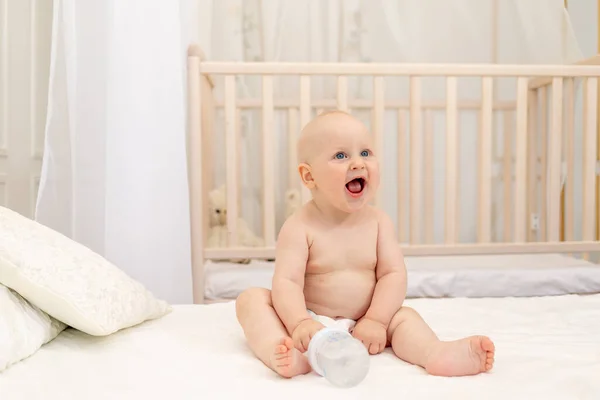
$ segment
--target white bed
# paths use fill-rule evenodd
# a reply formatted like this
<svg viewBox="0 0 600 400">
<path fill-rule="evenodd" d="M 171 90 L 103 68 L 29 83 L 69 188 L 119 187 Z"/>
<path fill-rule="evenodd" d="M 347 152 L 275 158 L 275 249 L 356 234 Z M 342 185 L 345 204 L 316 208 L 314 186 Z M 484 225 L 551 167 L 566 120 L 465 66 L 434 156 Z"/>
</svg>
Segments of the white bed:
<svg viewBox="0 0 600 400">
<path fill-rule="evenodd" d="M 315 374 L 285 380 L 279 378 L 253 357 L 246 346 L 235 316 L 234 304 L 175 306 L 170 315 L 103 338 L 91 337 L 74 330 L 67 330 L 31 357 L 13 366 L 0 375 L 0 396 L 1 400 L 144 399 L 230 399 L 260 396 L 265 399 L 343 398 L 450 399 L 545 399 L 598 399 L 600 386 L 600 295 L 550 297 L 487 299 L 417 299 L 406 302 L 421 313 L 442 338 L 449 339 L 476 333 L 489 334 L 496 342 L 497 354 L 495 367 L 492 373 L 472 377 L 444 378 L 429 376 L 420 369 L 398 360 L 389 351 L 371 358 L 371 371 L 360 386 L 350 389 L 336 389 Z"/>
<path fill-rule="evenodd" d="M 408 273 L 408 285 L 407 296 L 412 298 L 429 297 L 477 297 L 544 296 L 568 294 L 585 294 L 600 293 L 600 269 L 597 264 L 567 255 L 550 253 L 545 254 L 481 255 L 405 257 Z M 248 264 L 208 261 L 205 265 L 205 298 L 209 301 L 234 300 L 240 293 L 249 287 L 262 287 L 270 289 L 274 266 L 274 262 L 257 260 L 253 260 Z"/>
</svg>

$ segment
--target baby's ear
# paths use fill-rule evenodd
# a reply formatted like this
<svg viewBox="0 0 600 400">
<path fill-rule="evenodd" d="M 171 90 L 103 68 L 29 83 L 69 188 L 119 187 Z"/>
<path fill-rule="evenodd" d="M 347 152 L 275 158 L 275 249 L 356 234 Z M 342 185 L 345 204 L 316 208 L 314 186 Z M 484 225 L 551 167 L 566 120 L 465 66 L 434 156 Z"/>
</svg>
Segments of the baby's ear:
<svg viewBox="0 0 600 400">
<path fill-rule="evenodd" d="M 309 189 L 314 189 L 315 185 L 310 168 L 310 166 L 304 163 L 300 163 L 302 164 L 299 164 L 298 169 L 303 185 Z"/>
</svg>

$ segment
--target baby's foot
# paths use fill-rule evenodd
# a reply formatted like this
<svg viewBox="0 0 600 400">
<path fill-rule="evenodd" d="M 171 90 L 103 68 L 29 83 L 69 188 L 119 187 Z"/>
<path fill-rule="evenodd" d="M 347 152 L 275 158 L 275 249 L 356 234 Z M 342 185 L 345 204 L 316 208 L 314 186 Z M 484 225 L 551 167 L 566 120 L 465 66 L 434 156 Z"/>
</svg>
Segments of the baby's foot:
<svg viewBox="0 0 600 400">
<path fill-rule="evenodd" d="M 306 357 L 294 348 L 293 342 L 290 337 L 287 337 L 282 340 L 282 344 L 276 346 L 273 354 L 271 357 L 271 367 L 280 375 L 287 378 L 290 378 L 294 376 L 310 372 L 311 368 Z"/>
<path fill-rule="evenodd" d="M 474 375 L 483 372 L 487 372 L 492 368 L 494 363 L 495 347 L 493 343 L 488 337 L 482 336 L 473 336 L 455 341 L 447 342 L 440 342 L 432 351 L 428 358 L 425 368 L 427 372 L 433 375 L 444 376 L 455 376 Z"/>
</svg>

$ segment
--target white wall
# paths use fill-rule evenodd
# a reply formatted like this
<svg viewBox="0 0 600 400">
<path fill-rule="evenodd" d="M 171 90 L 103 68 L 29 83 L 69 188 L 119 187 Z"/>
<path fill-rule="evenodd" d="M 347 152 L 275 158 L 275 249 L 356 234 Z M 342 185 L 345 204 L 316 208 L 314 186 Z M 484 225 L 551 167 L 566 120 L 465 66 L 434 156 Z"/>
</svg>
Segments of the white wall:
<svg viewBox="0 0 600 400">
<path fill-rule="evenodd" d="M 52 19 L 52 0 L 0 0 L 0 204 L 8 207 L 29 217 L 33 216 L 40 172 L 46 111 L 50 53 L 50 43 Z"/>
<path fill-rule="evenodd" d="M 597 54 L 597 18 L 598 14 L 597 5 L 597 0 L 568 0 L 568 6 L 569 14 L 572 21 L 572 26 L 584 57 L 589 57 Z"/>
</svg>

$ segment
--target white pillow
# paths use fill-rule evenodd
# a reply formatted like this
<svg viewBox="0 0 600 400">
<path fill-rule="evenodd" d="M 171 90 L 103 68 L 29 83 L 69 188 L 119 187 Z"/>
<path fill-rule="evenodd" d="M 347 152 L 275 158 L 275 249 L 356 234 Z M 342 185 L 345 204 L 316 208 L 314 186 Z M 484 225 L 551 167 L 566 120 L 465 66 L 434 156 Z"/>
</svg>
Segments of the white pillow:
<svg viewBox="0 0 600 400">
<path fill-rule="evenodd" d="M 52 340 L 67 327 L 64 324 L 51 317 L 28 302 L 15 292 L 0 284 L 0 373 L 12 365 L 32 355 L 44 345 Z"/>
<path fill-rule="evenodd" d="M 30 302 L 51 316 L 72 327 L 94 336 L 105 336 L 124 328 L 130 327 L 150 319 L 158 318 L 170 312 L 171 308 L 166 302 L 155 298 L 142 284 L 134 280 L 104 258 L 82 245 L 55 231 L 6 208 L 0 207 L 0 283 L 13 289 Z"/>
</svg>

